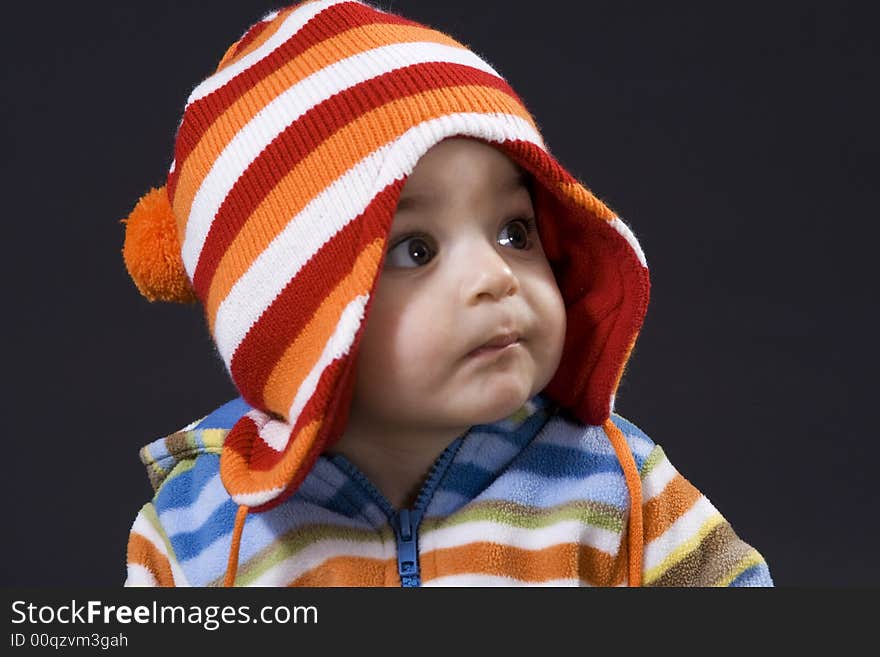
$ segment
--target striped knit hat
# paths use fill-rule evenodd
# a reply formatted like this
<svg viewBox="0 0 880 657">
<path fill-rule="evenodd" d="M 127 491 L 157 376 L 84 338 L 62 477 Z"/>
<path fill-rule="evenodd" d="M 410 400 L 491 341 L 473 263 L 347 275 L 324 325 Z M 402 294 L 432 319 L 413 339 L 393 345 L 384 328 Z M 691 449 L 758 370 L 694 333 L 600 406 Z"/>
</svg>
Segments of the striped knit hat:
<svg viewBox="0 0 880 657">
<path fill-rule="evenodd" d="M 405 180 L 423 154 L 447 136 L 470 136 L 497 147 L 534 177 L 534 201 L 542 243 L 567 309 L 567 333 L 560 367 L 544 393 L 587 424 L 601 424 L 613 410 L 614 395 L 641 326 L 649 299 L 649 277 L 643 251 L 626 225 L 563 168 L 548 151 L 532 116 L 505 80 L 484 60 L 448 35 L 361 2 L 349 0 L 313 0 L 275 11 L 251 27 L 226 51 L 215 72 L 193 89 L 181 119 L 166 185 L 143 196 L 126 221 L 125 262 L 140 291 L 150 300 L 201 301 L 217 348 L 239 392 L 254 409 L 228 433 L 221 459 L 221 477 L 232 498 L 246 510 L 266 510 L 295 491 L 320 454 L 344 432 L 353 390 L 353 366 L 382 263 L 397 200 Z"/>
</svg>

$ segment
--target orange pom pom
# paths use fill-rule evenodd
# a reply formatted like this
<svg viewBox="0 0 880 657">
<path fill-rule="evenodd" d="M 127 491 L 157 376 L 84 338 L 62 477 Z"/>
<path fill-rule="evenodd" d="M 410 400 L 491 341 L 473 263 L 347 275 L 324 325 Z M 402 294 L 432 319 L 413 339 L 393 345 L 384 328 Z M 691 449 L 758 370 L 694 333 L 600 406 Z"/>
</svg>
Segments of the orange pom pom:
<svg viewBox="0 0 880 657">
<path fill-rule="evenodd" d="M 140 199 L 127 219 L 120 220 L 125 224 L 125 239 L 122 253 L 127 269 L 142 295 L 150 301 L 162 301 L 182 303 L 191 303 L 197 300 L 183 265 L 175 218 L 164 186 L 152 189 Z"/>
</svg>

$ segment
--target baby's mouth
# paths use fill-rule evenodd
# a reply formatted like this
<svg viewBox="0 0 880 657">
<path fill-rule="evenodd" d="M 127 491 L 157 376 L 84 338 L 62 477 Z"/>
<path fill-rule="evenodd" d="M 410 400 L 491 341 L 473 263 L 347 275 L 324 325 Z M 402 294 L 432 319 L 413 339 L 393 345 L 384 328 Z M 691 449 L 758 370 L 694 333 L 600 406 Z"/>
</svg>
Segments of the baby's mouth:
<svg viewBox="0 0 880 657">
<path fill-rule="evenodd" d="M 477 357 L 487 355 L 493 355 L 507 352 L 515 350 L 521 346 L 522 340 L 517 334 L 505 334 L 507 335 L 497 336 L 479 347 L 469 352 L 468 357 Z"/>
</svg>

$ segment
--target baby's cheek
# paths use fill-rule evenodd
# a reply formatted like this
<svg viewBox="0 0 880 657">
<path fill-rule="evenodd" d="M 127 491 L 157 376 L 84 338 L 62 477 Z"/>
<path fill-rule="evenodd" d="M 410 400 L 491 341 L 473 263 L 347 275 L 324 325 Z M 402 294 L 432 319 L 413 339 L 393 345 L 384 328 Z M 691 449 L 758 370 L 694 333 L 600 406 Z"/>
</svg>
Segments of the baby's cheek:
<svg viewBox="0 0 880 657">
<path fill-rule="evenodd" d="M 544 281 L 540 291 L 538 333 L 537 338 L 542 344 L 545 355 L 548 361 L 553 361 L 558 365 L 564 345 L 567 323 L 567 316 L 563 299 L 554 278 L 550 278 Z M 555 370 L 555 365 L 551 362 L 547 365 Z"/>
<path fill-rule="evenodd" d="M 557 290 L 554 307 L 555 311 L 555 318 L 556 338 L 559 351 L 561 352 L 564 342 L 567 329 L 567 314 L 563 299 Z"/>
<path fill-rule="evenodd" d="M 455 336 L 450 333 L 449 326 L 437 309 L 423 308 L 407 312 L 405 321 L 401 323 L 399 332 L 396 336 L 395 349 L 395 358 L 411 373 L 424 376 L 426 369 L 449 358 L 449 351 L 455 343 Z"/>
</svg>

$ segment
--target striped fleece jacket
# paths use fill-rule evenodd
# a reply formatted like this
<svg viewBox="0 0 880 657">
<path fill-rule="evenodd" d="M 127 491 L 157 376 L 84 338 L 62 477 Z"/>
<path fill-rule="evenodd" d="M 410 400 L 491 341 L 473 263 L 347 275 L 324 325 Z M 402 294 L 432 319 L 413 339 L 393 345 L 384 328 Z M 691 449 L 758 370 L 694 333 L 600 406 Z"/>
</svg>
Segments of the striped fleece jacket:
<svg viewBox="0 0 880 657">
<path fill-rule="evenodd" d="M 248 515 L 243 527 L 236 585 L 271 586 L 618 586 L 627 584 L 628 533 L 633 531 L 627 482 L 604 428 L 580 424 L 539 393 L 513 416 L 492 424 L 474 426 L 438 457 L 412 509 L 396 510 L 349 460 L 329 453 L 321 456 L 297 493 L 265 513 Z M 145 446 L 140 453 L 157 493 L 135 518 L 128 547 L 128 586 L 215 586 L 224 582 L 237 506 L 221 484 L 218 457 L 226 433 L 249 406 L 237 398 L 183 430 Z M 650 586 L 773 586 L 763 556 L 740 539 L 712 503 L 675 470 L 662 449 L 633 424 L 614 413 L 612 422 L 621 430 L 640 477 L 643 545 L 642 585 Z"/>
</svg>

